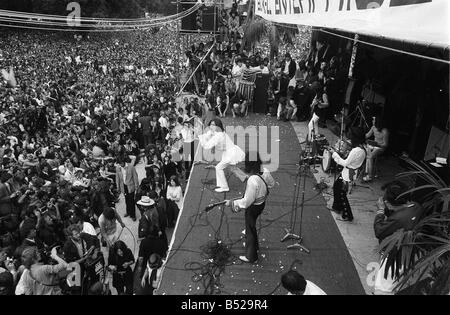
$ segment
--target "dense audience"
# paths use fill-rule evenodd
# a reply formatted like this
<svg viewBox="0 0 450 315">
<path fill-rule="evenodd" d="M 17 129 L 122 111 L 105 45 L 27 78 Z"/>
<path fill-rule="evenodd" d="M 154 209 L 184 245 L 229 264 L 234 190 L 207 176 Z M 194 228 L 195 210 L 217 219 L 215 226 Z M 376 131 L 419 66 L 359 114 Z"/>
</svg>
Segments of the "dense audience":
<svg viewBox="0 0 450 315">
<path fill-rule="evenodd" d="M 172 27 L 152 31 L 110 35 L 92 34 L 82 36 L 3 30 L 0 34 L 0 69 L 6 69 L 7 74 L 0 86 L 0 294 L 100 294 L 108 291 L 102 284 L 103 276 L 96 273 L 96 264 L 103 260 L 113 276 L 113 285 L 119 294 L 139 293 L 133 290 L 132 266 L 136 263 L 133 254 L 120 239 L 119 225 L 127 229 L 120 215 L 126 209 L 115 209 L 122 193 L 125 198 L 127 215 L 136 221 L 135 208 L 139 209 L 142 217 L 136 237 L 142 238 L 136 268 L 142 287 L 142 294 L 152 294 L 157 283 L 161 261 L 166 255 L 168 244 L 166 229 L 173 228 L 182 205 L 182 185 L 188 178 L 194 157 L 192 152 L 203 126 L 217 116 L 247 116 L 254 100 L 255 79 L 257 74 L 270 77 L 267 113 L 285 121 L 310 119 L 312 101 L 328 93 L 329 107 L 322 118 L 329 118 L 338 110 L 339 98 L 343 97 L 341 65 L 345 62 L 340 55 L 327 60 L 320 52 L 320 43 L 313 47 L 309 56 L 304 52 L 294 56 L 288 53 L 270 61 L 270 47 L 261 44 L 252 54 L 241 48 L 241 32 L 234 14 L 222 17 L 220 39 L 215 43 L 204 40 L 185 48 L 185 54 L 181 57 Z M 80 266 L 84 281 L 61 285 L 61 272 L 73 268 L 73 262 Z M 178 70 L 184 74 L 185 91 L 192 91 L 192 97 L 179 97 Z M 138 181 L 135 166 L 145 163 L 145 179 Z"/>
</svg>

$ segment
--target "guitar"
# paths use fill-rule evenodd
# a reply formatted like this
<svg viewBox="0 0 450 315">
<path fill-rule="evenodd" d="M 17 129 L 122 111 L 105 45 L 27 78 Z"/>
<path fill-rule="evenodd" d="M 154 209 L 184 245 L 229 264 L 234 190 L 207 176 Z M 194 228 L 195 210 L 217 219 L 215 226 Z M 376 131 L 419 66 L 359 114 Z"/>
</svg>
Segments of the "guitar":
<svg viewBox="0 0 450 315">
<path fill-rule="evenodd" d="M 316 96 L 313 101 L 311 105 L 311 111 L 313 112 L 315 111 L 317 106 L 321 104 L 321 103 L 317 96 Z"/>
<path fill-rule="evenodd" d="M 208 205 L 204 210 L 205 213 L 208 213 L 217 207 L 224 205 L 229 201 L 226 200 L 224 201 Z M 230 201 L 235 201 L 241 199 L 241 197 L 233 199 Z"/>
</svg>

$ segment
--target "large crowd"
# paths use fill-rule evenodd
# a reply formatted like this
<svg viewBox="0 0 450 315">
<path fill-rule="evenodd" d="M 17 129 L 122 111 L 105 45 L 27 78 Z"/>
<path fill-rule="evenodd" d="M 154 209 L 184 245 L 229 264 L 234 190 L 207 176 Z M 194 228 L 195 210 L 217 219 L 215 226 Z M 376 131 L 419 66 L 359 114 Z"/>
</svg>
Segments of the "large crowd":
<svg viewBox="0 0 450 315">
<path fill-rule="evenodd" d="M 302 51 L 302 58 L 288 53 L 271 60 L 269 47 L 264 46 L 250 53 L 240 48 L 240 35 L 225 28 L 222 40 L 198 42 L 179 53 L 179 45 L 171 27 L 155 31 L 118 34 L 92 34 L 80 36 L 39 32 L 2 30 L 0 34 L 0 68 L 13 75 L 13 79 L 5 77 L 0 87 L 0 294 L 101 294 L 106 292 L 96 268 L 101 260 L 113 275 L 113 284 L 119 294 L 138 294 L 134 288 L 132 266 L 137 265 L 142 294 L 152 294 L 160 276 L 160 269 L 168 247 L 167 230 L 174 227 L 183 200 L 181 182 L 188 179 L 194 158 L 194 145 L 204 126 L 217 116 L 247 116 L 253 103 L 254 77 L 258 74 L 269 76 L 267 114 L 282 120 L 308 120 L 311 115 L 311 104 L 328 93 L 329 105 L 321 118 L 326 119 L 335 115 L 343 95 L 346 57 L 345 53 L 328 56 L 325 42 L 314 44 L 309 54 Z M 138 231 L 132 232 L 142 239 L 137 258 L 120 238 L 120 226 L 126 227 L 116 206 L 122 194 L 125 198 L 126 215 L 136 221 L 136 208 L 141 211 Z M 145 163 L 146 177 L 140 182 L 135 168 L 140 163 Z M 180 97 L 180 79 L 192 96 Z M 68 273 L 76 275 L 73 281 L 60 281 L 69 278 Z M 74 263 L 81 267 L 81 272 L 72 268 Z M 78 273 L 83 275 L 81 282 L 76 280 Z"/>
</svg>

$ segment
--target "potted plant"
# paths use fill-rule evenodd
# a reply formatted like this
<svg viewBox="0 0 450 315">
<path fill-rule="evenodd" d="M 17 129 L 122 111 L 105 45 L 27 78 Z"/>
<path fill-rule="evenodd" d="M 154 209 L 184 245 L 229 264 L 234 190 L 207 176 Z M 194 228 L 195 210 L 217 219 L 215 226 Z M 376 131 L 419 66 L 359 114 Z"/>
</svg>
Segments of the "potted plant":
<svg viewBox="0 0 450 315">
<path fill-rule="evenodd" d="M 425 215 L 418 223 L 412 231 L 400 230 L 384 240 L 380 246 L 380 251 L 386 260 L 386 276 L 390 272 L 398 279 L 395 294 L 450 295 L 450 189 L 442 179 L 426 166 L 410 160 L 405 160 L 414 170 L 399 174 L 397 178 L 413 178 L 417 183 L 418 179 L 422 183 L 404 194 L 420 195 L 420 202 L 425 209 Z"/>
</svg>

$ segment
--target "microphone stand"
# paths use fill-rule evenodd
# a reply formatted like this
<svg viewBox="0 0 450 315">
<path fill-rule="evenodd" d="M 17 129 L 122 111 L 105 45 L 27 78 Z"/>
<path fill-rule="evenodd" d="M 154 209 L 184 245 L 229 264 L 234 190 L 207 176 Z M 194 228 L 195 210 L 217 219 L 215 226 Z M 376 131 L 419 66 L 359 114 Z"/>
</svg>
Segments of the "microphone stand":
<svg viewBox="0 0 450 315">
<path fill-rule="evenodd" d="M 341 125 L 340 141 L 339 148 L 339 152 L 341 152 L 342 148 L 342 143 L 344 138 L 345 126 L 345 111 L 343 108 L 342 112 Z M 334 171 L 334 182 L 336 182 L 337 178 L 338 169 L 337 167 Z"/>
<path fill-rule="evenodd" d="M 291 240 L 296 241 L 296 243 L 287 247 L 288 250 L 299 250 L 304 253 L 311 254 L 310 250 L 303 245 L 303 241 L 302 230 L 305 201 L 306 186 L 307 170 L 310 169 L 309 164 L 309 158 L 305 158 L 301 156 L 298 174 L 297 175 L 297 182 L 296 189 L 294 193 L 293 211 L 296 215 L 293 215 L 292 229 L 285 229 L 286 235 L 282 238 L 281 242 L 285 242 Z M 300 219 L 300 227 L 299 234 L 295 234 L 293 231 L 295 228 L 297 216 L 298 204 L 298 199 L 301 187 L 301 177 L 303 174 L 303 185 L 301 210 Z"/>
</svg>

